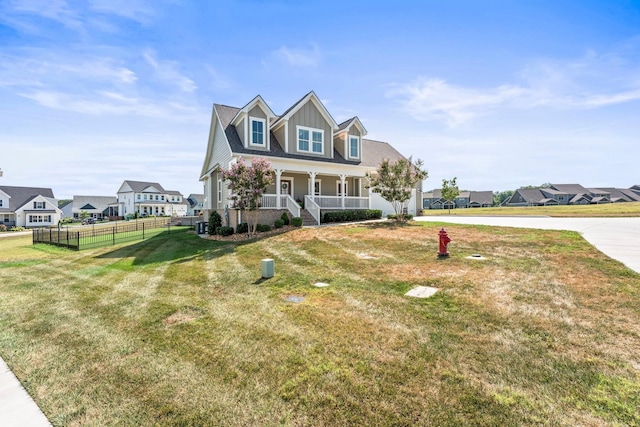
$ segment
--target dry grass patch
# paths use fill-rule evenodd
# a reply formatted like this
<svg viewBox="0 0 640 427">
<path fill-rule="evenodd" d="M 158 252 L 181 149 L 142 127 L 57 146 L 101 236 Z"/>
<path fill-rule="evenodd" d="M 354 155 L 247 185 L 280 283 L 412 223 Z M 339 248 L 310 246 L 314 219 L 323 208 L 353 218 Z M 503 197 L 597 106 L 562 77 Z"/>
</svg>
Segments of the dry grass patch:
<svg viewBox="0 0 640 427">
<path fill-rule="evenodd" d="M 445 225 L 452 240 L 449 259 L 436 258 L 439 226 L 407 223 L 304 228 L 249 242 L 216 242 L 183 233 L 155 237 L 144 242 L 78 253 L 57 250 L 54 254 L 24 244 L 11 247 L 10 261 L 0 260 L 0 352 L 55 425 L 443 425 L 639 425 L 640 292 L 638 275 L 593 249 L 575 233 Z M 403 294 L 418 285 L 438 287 L 440 292 L 428 299 L 410 299 Z M 276 276 L 264 281 L 260 276 L 260 260 L 274 258 Z M 465 257 L 476 252 L 488 258 L 480 263 Z M 286 300 L 291 295 L 304 298 L 298 303 Z M 328 288 L 314 288 L 316 282 L 330 283 Z"/>
</svg>

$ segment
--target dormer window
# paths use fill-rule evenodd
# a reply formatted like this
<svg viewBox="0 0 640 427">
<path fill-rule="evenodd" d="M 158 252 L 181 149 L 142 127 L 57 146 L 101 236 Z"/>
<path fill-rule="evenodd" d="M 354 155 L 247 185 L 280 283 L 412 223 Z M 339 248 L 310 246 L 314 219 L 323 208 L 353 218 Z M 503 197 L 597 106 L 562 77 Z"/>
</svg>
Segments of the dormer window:
<svg viewBox="0 0 640 427">
<path fill-rule="evenodd" d="M 352 158 L 359 158 L 359 137 L 355 136 L 349 136 L 349 157 Z"/>
<path fill-rule="evenodd" d="M 303 152 L 308 152 L 321 154 L 325 151 L 323 149 L 324 141 L 324 131 L 320 129 L 309 128 L 298 126 L 298 151 Z"/>
<path fill-rule="evenodd" d="M 251 133 L 250 140 L 250 144 L 256 146 L 265 147 L 266 145 L 265 131 L 266 127 L 266 122 L 264 119 L 254 118 L 250 118 Z"/>
<path fill-rule="evenodd" d="M 45 202 L 34 202 L 33 205 L 34 209 L 45 209 Z"/>
</svg>

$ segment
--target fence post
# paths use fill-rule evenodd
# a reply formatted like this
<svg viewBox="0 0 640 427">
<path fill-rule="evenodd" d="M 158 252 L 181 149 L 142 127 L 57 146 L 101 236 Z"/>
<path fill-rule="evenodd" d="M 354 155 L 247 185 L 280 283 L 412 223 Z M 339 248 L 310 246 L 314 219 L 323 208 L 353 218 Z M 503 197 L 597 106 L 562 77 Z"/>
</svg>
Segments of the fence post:
<svg viewBox="0 0 640 427">
<path fill-rule="evenodd" d="M 113 245 L 115 245 L 115 239 L 116 231 L 116 227 L 113 227 L 112 229 L 113 235 L 112 233 L 113 237 Z"/>
<path fill-rule="evenodd" d="M 145 223 L 143 223 L 142 226 L 142 237 L 144 240 L 145 234 Z"/>
</svg>

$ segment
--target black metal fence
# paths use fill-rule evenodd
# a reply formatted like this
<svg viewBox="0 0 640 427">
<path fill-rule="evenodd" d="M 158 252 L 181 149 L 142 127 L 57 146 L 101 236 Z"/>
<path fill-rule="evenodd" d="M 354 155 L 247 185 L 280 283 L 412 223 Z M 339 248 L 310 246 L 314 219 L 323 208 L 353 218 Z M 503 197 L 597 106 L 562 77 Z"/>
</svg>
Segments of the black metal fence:
<svg viewBox="0 0 640 427">
<path fill-rule="evenodd" d="M 151 221 L 147 220 L 136 222 L 128 222 L 124 224 L 119 223 L 113 226 L 105 225 L 94 226 L 90 228 L 84 227 L 81 229 L 33 229 L 33 243 L 41 243 L 65 247 L 76 250 L 113 245 L 129 241 L 139 240 L 154 236 L 166 231 L 169 232 L 171 227 L 170 218 L 157 218 Z"/>
</svg>

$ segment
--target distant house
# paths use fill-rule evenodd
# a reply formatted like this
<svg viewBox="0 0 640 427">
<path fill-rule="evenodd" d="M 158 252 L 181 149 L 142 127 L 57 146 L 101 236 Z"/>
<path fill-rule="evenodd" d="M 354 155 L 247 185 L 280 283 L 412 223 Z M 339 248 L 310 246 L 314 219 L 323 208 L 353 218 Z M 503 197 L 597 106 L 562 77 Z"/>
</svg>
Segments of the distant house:
<svg viewBox="0 0 640 427">
<path fill-rule="evenodd" d="M 62 212 L 58 207 L 58 203 L 53 194 L 51 188 L 18 187 L 12 186 L 0 186 L 0 222 L 9 228 L 14 226 L 31 227 L 44 227 L 58 224 L 62 216 Z"/>
<path fill-rule="evenodd" d="M 204 194 L 190 194 L 187 198 L 188 205 L 187 212 L 187 216 L 198 216 L 203 213 L 204 199 Z"/>
<path fill-rule="evenodd" d="M 608 188 L 586 188 L 579 184 L 551 184 L 550 187 L 531 189 L 522 189 L 516 190 L 512 196 L 503 203 L 503 205 L 510 206 L 537 206 L 560 205 L 582 205 L 627 202 L 640 201 L 640 191 L 634 191 L 632 186 L 630 189 Z"/>
<path fill-rule="evenodd" d="M 125 180 L 117 192 L 118 216 L 134 215 L 136 213 L 141 216 L 186 216 L 188 206 L 181 193 L 177 191 L 170 191 L 166 190 L 158 183 Z"/>
<path fill-rule="evenodd" d="M 98 220 L 101 220 L 118 214 L 114 206 L 117 202 L 117 198 L 112 196 L 74 196 L 71 209 L 71 217 L 78 219 L 82 218 L 84 212 L 88 217 L 92 217 Z"/>
<path fill-rule="evenodd" d="M 378 194 L 368 190 L 366 177 L 368 173 L 375 173 L 381 162 L 386 159 L 394 161 L 404 157 L 388 143 L 366 139 L 367 131 L 357 116 L 340 123 L 336 122 L 312 90 L 280 115 L 276 115 L 259 94 L 243 107 L 234 107 L 218 104 L 213 105 L 208 144 L 200 178 L 204 185 L 204 203 L 205 217 L 214 209 L 230 219 L 231 226 L 241 220 L 239 212 L 226 216 L 233 209 L 227 184 L 220 173 L 242 158 L 248 163 L 257 158 L 265 158 L 271 163 L 274 174 L 274 182 L 262 197 L 261 206 L 271 217 L 264 221 L 272 221 L 286 211 L 310 224 L 319 224 L 322 212 L 355 209 L 380 209 L 385 214 L 394 212 L 393 207 Z M 419 202 L 415 188 L 407 212 L 415 215 Z"/>
<path fill-rule="evenodd" d="M 441 189 L 435 189 L 431 191 L 423 193 L 422 198 L 422 209 L 438 209 L 461 208 L 489 207 L 493 205 L 493 191 L 461 191 L 457 198 L 450 202 L 442 198 Z"/>
</svg>

